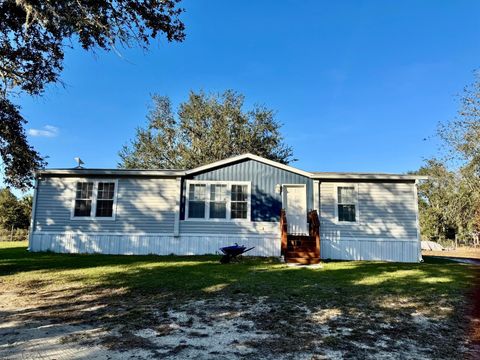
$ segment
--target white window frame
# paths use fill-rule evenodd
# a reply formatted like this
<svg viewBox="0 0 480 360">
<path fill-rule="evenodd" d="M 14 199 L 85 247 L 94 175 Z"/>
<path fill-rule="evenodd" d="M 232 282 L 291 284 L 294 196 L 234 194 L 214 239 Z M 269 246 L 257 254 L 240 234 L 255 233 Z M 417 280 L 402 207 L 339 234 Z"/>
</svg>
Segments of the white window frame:
<svg viewBox="0 0 480 360">
<path fill-rule="evenodd" d="M 340 225 L 351 224 L 355 224 L 359 223 L 359 212 L 358 189 L 358 184 L 354 183 L 336 183 L 334 187 L 334 193 L 335 205 L 334 209 L 335 217 L 335 223 L 339 224 Z M 340 221 L 339 219 L 338 208 L 339 203 L 338 200 L 338 188 L 342 188 L 340 187 L 353 187 L 355 192 L 355 221 Z"/>
<path fill-rule="evenodd" d="M 118 185 L 118 179 L 79 179 L 74 182 L 72 191 L 73 195 L 71 210 L 71 220 L 91 220 L 108 221 L 112 221 L 116 220 L 117 205 Z M 98 186 L 100 182 L 110 183 L 114 183 L 114 192 L 112 210 L 112 217 L 99 217 L 95 216 L 97 204 Z M 75 210 L 76 195 L 77 183 L 89 183 L 92 182 L 93 184 L 92 199 L 92 203 L 90 216 L 74 216 Z"/>
<path fill-rule="evenodd" d="M 185 199 L 185 221 L 198 221 L 221 222 L 251 222 L 251 182 L 247 181 L 222 181 L 186 180 Z M 247 185 L 247 219 L 231 219 L 231 191 L 232 185 Z M 210 218 L 210 203 L 211 185 L 227 185 L 227 189 L 226 218 Z M 190 193 L 189 189 L 191 184 L 202 184 L 206 185 L 205 194 L 205 211 L 204 218 L 189 218 L 189 199 Z"/>
</svg>

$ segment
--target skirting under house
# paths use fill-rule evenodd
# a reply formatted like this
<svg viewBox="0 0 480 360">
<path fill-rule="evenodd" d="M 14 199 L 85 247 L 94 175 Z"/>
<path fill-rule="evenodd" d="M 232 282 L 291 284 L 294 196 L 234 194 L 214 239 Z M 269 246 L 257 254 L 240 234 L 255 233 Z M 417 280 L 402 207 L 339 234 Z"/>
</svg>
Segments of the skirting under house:
<svg viewBox="0 0 480 360">
<path fill-rule="evenodd" d="M 276 246 L 279 236 L 273 234 L 268 236 L 258 235 L 192 235 L 185 234 L 180 236 L 176 236 L 165 234 L 135 234 L 127 235 L 123 234 L 73 233 L 34 233 L 31 251 L 50 251 L 62 253 L 78 253 L 130 255 L 146 255 L 150 254 L 163 255 L 195 255 L 218 254 L 220 247 L 228 246 L 235 242 L 245 244 L 249 247 L 255 247 L 249 255 L 270 257 L 271 256 L 280 256 L 280 248 Z"/>
</svg>

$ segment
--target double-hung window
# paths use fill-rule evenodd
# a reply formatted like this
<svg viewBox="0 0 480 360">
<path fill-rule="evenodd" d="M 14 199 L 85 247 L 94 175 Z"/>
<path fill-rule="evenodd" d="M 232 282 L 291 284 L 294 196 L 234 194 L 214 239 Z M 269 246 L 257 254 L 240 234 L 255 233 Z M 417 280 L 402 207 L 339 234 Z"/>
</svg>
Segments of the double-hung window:
<svg viewBox="0 0 480 360">
<path fill-rule="evenodd" d="M 210 184 L 210 194 L 209 219 L 226 219 L 227 215 L 227 205 L 228 201 L 227 194 L 227 184 Z"/>
<path fill-rule="evenodd" d="M 356 222 L 357 220 L 358 205 L 357 204 L 357 191 L 356 186 L 337 186 L 337 218 L 339 222 Z"/>
<path fill-rule="evenodd" d="M 247 185 L 239 185 L 233 184 L 231 190 L 231 219 L 246 219 L 248 211 L 248 190 Z"/>
<path fill-rule="evenodd" d="M 115 189 L 115 182 L 97 182 L 97 196 L 95 217 L 104 217 L 108 218 L 113 216 L 113 212 Z"/>
<path fill-rule="evenodd" d="M 118 182 L 115 180 L 89 180 L 87 181 L 81 181 L 76 183 L 75 192 L 75 196 L 72 214 L 72 219 L 92 219 L 96 218 L 101 219 L 115 219 L 115 207 Z"/>
<path fill-rule="evenodd" d="M 78 182 L 76 185 L 76 193 L 74 209 L 74 217 L 90 217 L 92 209 L 93 190 L 94 182 Z"/>
<path fill-rule="evenodd" d="M 232 182 L 210 181 L 195 181 L 187 181 L 186 219 L 215 220 L 250 220 L 250 182 Z"/>
<path fill-rule="evenodd" d="M 195 218 L 204 218 L 205 214 L 206 206 L 205 202 L 206 196 L 205 198 L 206 192 L 206 184 L 190 184 L 189 189 L 189 200 L 188 217 Z"/>
</svg>

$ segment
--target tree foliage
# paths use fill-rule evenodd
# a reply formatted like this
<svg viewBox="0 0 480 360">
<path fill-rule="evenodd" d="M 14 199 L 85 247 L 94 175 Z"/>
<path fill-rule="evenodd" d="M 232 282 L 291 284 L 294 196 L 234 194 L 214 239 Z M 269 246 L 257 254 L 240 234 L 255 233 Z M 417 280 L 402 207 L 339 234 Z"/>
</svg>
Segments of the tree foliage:
<svg viewBox="0 0 480 360">
<path fill-rule="evenodd" d="M 480 231 L 480 76 L 478 71 L 475 75 L 475 82 L 465 88 L 457 118 L 439 127 L 439 136 L 446 148 L 446 156 L 443 160 L 433 159 L 427 161 L 426 165 L 419 170 L 420 174 L 429 175 L 429 180 L 419 186 L 419 202 L 421 229 L 423 238 L 436 239 L 456 238 L 466 243 L 478 242 Z"/>
<path fill-rule="evenodd" d="M 439 135 L 447 147 L 449 154 L 448 160 L 456 160 L 461 166 L 465 166 L 479 175 L 480 165 L 480 71 L 475 71 L 474 76 L 475 80 L 472 84 L 464 88 L 463 95 L 460 100 L 460 108 L 456 119 L 448 123 L 441 125 L 439 129 Z"/>
<path fill-rule="evenodd" d="M 31 95 L 41 95 L 48 84 L 58 82 L 63 65 L 65 47 L 78 42 L 84 50 L 101 49 L 107 51 L 122 46 L 138 45 L 146 48 L 152 39 L 164 34 L 168 41 L 181 41 L 185 38 L 184 25 L 179 18 L 184 9 L 178 7 L 179 0 L 100 0 L 96 1 L 78 0 L 51 1 L 46 0 L 1 0 L 0 6 L 0 119 L 3 123 L 0 127 L 0 153 L 6 172 L 6 181 L 19 188 L 29 187 L 33 169 L 43 166 L 42 157 L 26 141 L 24 130 L 25 121 L 20 114 L 19 107 L 13 104 L 12 96 L 21 92 Z"/>
<path fill-rule="evenodd" d="M 178 112 L 174 113 L 170 99 L 166 97 L 153 95 L 153 106 L 147 116 L 148 123 L 147 127 L 137 129 L 135 138 L 130 144 L 123 147 L 119 154 L 121 159 L 119 166 L 129 168 L 161 169 L 170 168 L 190 169 L 208 163 L 244 153 L 250 152 L 266 158 L 286 164 L 292 160 L 292 148 L 286 145 L 280 131 L 281 124 L 275 120 L 275 112 L 262 106 L 254 106 L 252 110 L 244 111 L 244 96 L 228 89 L 222 95 L 191 92 L 187 101 L 179 105 Z"/>
<path fill-rule="evenodd" d="M 0 98 L 0 156 L 2 160 L 6 179 L 9 184 L 19 188 L 24 188 L 29 185 L 33 170 L 44 165 L 43 159 L 28 143 L 23 126 L 26 122 L 20 114 L 18 108 L 7 100 Z"/>
<path fill-rule="evenodd" d="M 12 227 L 16 229 L 28 229 L 30 221 L 32 202 L 32 197 L 29 195 L 19 199 L 7 188 L 0 189 L 0 228 L 11 230 Z"/>
</svg>

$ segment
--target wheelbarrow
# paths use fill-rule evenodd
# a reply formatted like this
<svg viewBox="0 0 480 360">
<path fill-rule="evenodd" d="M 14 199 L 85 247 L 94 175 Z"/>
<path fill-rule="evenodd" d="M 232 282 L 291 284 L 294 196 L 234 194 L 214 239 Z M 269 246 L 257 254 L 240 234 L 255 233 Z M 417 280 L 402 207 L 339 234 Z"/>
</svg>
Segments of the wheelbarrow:
<svg viewBox="0 0 480 360">
<path fill-rule="evenodd" d="M 219 248 L 223 254 L 224 254 L 220 260 L 220 263 L 225 264 L 229 263 L 232 261 L 238 261 L 238 257 L 243 254 L 255 248 L 253 247 L 247 249 L 246 246 L 241 246 L 236 243 L 234 244 L 236 245 Z"/>
</svg>

